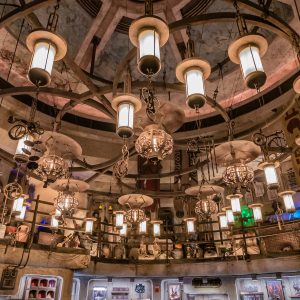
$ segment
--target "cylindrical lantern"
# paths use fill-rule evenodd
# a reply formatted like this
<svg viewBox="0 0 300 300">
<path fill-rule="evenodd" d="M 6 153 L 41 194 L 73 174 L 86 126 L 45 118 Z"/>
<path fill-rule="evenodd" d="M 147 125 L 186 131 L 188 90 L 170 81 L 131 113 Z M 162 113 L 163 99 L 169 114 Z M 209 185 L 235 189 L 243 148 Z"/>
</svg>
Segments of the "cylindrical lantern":
<svg viewBox="0 0 300 300">
<path fill-rule="evenodd" d="M 24 136 L 20 139 L 18 141 L 17 147 L 15 151 L 14 160 L 18 163 L 27 163 L 29 159 L 29 157 L 31 153 L 31 145 L 32 145 L 34 140 L 34 136 L 29 134 Z"/>
<path fill-rule="evenodd" d="M 148 219 L 145 219 L 139 223 L 139 234 L 140 234 L 142 235 L 147 233 L 147 223 Z"/>
<path fill-rule="evenodd" d="M 258 168 L 264 171 L 266 181 L 268 189 L 277 189 L 279 185 L 278 177 L 277 174 L 276 169 L 279 165 L 279 163 L 277 162 L 263 162 L 258 165 Z"/>
<path fill-rule="evenodd" d="M 263 204 L 259 203 L 254 203 L 249 205 L 249 208 L 251 208 L 253 212 L 253 215 L 255 223 L 259 223 L 263 222 L 263 218 L 262 211 Z"/>
<path fill-rule="evenodd" d="M 16 219 L 20 220 L 24 220 L 25 218 L 27 207 L 26 205 L 23 205 L 21 210 L 20 214 L 16 215 Z"/>
<path fill-rule="evenodd" d="M 92 234 L 93 230 L 94 221 L 97 219 L 89 217 L 87 218 L 85 218 L 85 233 L 90 234 Z"/>
<path fill-rule="evenodd" d="M 163 222 L 159 220 L 158 220 L 151 221 L 151 224 L 153 224 L 153 236 L 156 237 L 160 237 L 161 233 L 161 226 L 160 226 Z"/>
<path fill-rule="evenodd" d="M 188 217 L 183 220 L 186 222 L 186 229 L 188 234 L 192 234 L 195 233 L 195 224 L 196 218 L 192 217 Z"/>
<path fill-rule="evenodd" d="M 116 131 L 118 135 L 122 138 L 129 138 L 133 135 L 134 119 L 134 114 L 140 110 L 142 106 L 140 99 L 130 94 L 124 94 L 118 96 L 114 98 L 112 102 L 112 106 L 115 111 L 117 111 L 118 116 L 117 131 Z"/>
<path fill-rule="evenodd" d="M 124 213 L 125 215 L 124 211 L 115 211 L 115 225 L 117 229 L 121 229 L 123 227 L 124 219 Z"/>
<path fill-rule="evenodd" d="M 38 86 L 45 86 L 49 84 L 51 80 L 51 74 L 54 61 L 58 61 L 64 57 L 67 51 L 67 45 L 64 39 L 60 36 L 48 30 L 42 29 L 38 29 L 31 32 L 28 36 L 26 42 L 28 49 L 33 53 L 29 70 L 28 75 L 29 78 L 32 83 Z"/>
<path fill-rule="evenodd" d="M 123 223 L 123 225 L 119 232 L 120 236 L 122 237 L 126 237 L 127 233 L 127 229 L 128 227 L 127 223 Z"/>
<path fill-rule="evenodd" d="M 227 220 L 227 224 L 229 225 L 233 225 L 235 223 L 233 211 L 232 212 L 231 206 L 227 206 L 229 207 L 225 207 L 221 210 L 225 211 Z"/>
<path fill-rule="evenodd" d="M 206 101 L 205 90 L 205 86 L 204 82 L 209 76 L 211 72 L 210 64 L 206 61 L 199 58 L 191 57 L 193 58 L 187 58 L 177 65 L 176 70 L 176 76 L 179 81 L 185 83 L 186 87 L 186 100 L 187 106 L 193 109 L 197 109 L 202 107 Z"/>
<path fill-rule="evenodd" d="M 250 34 L 240 37 L 236 40 L 229 46 L 228 53 L 230 59 L 233 63 L 240 64 L 246 84 L 249 88 L 254 89 L 258 89 L 265 84 L 267 78 L 262 65 L 261 59 L 267 51 L 268 47 L 268 43 L 266 39 L 261 35 L 257 34 Z"/>
<path fill-rule="evenodd" d="M 133 45 L 138 48 L 138 68 L 141 73 L 146 76 L 156 75 L 160 70 L 161 66 L 160 55 L 160 48 L 167 42 L 169 35 L 169 30 L 168 26 L 161 18 L 154 16 L 144 16 L 132 22 L 129 29 L 129 37 Z"/>
<path fill-rule="evenodd" d="M 59 222 L 57 217 L 59 217 L 58 210 L 55 211 L 55 212 L 51 214 L 51 222 L 50 226 L 55 229 L 57 229 L 59 225 Z"/>
<path fill-rule="evenodd" d="M 240 200 L 242 197 L 242 195 L 240 194 L 231 194 L 226 197 L 229 201 L 230 199 L 231 209 L 234 215 L 240 214 L 241 213 L 241 209 Z"/>
<path fill-rule="evenodd" d="M 283 192 L 277 194 L 283 199 L 286 211 L 286 212 L 291 213 L 295 212 L 295 206 L 293 198 L 293 196 L 295 193 L 294 191 L 288 190 L 287 191 L 283 191 Z"/>
<path fill-rule="evenodd" d="M 220 228 L 221 230 L 225 230 L 229 229 L 229 228 L 227 220 L 226 214 L 225 212 L 222 212 L 218 213 Z"/>
<path fill-rule="evenodd" d="M 26 196 L 27 195 L 22 194 L 22 195 L 14 200 L 12 209 L 12 213 L 15 214 L 20 214 L 22 211 L 24 203 Z"/>
</svg>

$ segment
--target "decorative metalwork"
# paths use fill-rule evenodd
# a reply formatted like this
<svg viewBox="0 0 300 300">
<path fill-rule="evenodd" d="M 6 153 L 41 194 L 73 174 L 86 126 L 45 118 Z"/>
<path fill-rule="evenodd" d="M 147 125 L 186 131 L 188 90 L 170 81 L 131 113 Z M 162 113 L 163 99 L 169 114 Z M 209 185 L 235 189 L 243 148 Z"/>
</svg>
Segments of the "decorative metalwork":
<svg viewBox="0 0 300 300">
<path fill-rule="evenodd" d="M 158 115 L 157 113 L 160 106 L 160 102 L 156 96 L 155 96 L 150 79 L 149 81 L 149 86 L 147 87 L 142 88 L 141 93 L 141 100 L 143 100 L 146 104 L 146 112 L 148 117 L 151 121 L 155 122 L 159 121 L 157 119 Z"/>
<path fill-rule="evenodd" d="M 132 208 L 128 210 L 127 210 L 125 214 L 125 217 L 126 221 L 132 224 L 136 224 L 141 222 L 142 221 L 146 218 L 145 214 L 143 210 L 138 208 Z"/>
<path fill-rule="evenodd" d="M 117 161 L 113 167 L 113 174 L 116 179 L 120 179 L 125 177 L 128 173 L 129 155 L 128 147 L 125 143 L 122 148 L 122 158 L 118 161 Z"/>
<path fill-rule="evenodd" d="M 238 187 L 246 187 L 249 183 L 253 181 L 254 177 L 254 172 L 252 168 L 243 163 L 236 163 L 226 167 L 226 168 L 223 174 L 223 181 L 228 185 L 238 185 Z"/>
<path fill-rule="evenodd" d="M 19 183 L 15 181 L 13 182 L 8 184 L 4 187 L 3 192 L 6 199 L 13 200 L 19 198 L 23 193 L 23 189 Z"/>
<path fill-rule="evenodd" d="M 75 192 L 69 190 L 68 186 L 66 189 L 67 190 L 61 191 L 59 192 L 57 197 L 55 198 L 54 207 L 60 211 L 62 216 L 65 217 L 71 217 L 77 208 L 79 203 L 78 199 L 75 196 Z"/>
<path fill-rule="evenodd" d="M 210 218 L 212 215 L 218 211 L 218 206 L 216 202 L 209 197 L 208 197 L 204 199 L 200 199 L 196 204 L 195 208 L 195 212 L 202 220 L 206 220 Z"/>
</svg>

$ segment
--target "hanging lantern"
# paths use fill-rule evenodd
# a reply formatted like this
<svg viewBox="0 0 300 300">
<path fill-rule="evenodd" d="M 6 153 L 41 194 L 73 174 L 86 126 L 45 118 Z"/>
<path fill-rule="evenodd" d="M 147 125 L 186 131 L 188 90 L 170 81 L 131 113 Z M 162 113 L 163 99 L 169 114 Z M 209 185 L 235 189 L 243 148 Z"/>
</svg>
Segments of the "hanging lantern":
<svg viewBox="0 0 300 300">
<path fill-rule="evenodd" d="M 245 82 L 248 87 L 252 89 L 258 89 L 265 84 L 267 78 L 262 65 L 261 59 L 267 51 L 268 47 L 268 43 L 266 39 L 261 35 L 257 34 L 248 34 L 240 37 L 236 40 L 229 46 L 228 53 L 230 59 L 233 63 L 240 64 L 243 74 Z"/>
<path fill-rule="evenodd" d="M 293 196 L 295 193 L 294 191 L 288 190 L 287 191 L 283 191 L 283 192 L 277 194 L 283 199 L 286 211 L 286 212 L 291 213 L 295 212 L 296 211 L 294 202 L 293 197 Z"/>
<path fill-rule="evenodd" d="M 159 220 L 153 220 L 155 221 L 151 221 L 151 223 L 153 226 L 153 236 L 156 237 L 160 237 L 161 233 L 161 225 L 163 222 Z"/>
<path fill-rule="evenodd" d="M 127 230 L 128 226 L 127 223 L 123 223 L 123 225 L 119 232 L 120 236 L 122 237 L 126 237 L 127 235 Z"/>
<path fill-rule="evenodd" d="M 241 213 L 241 209 L 240 200 L 242 197 L 242 195 L 240 194 L 231 194 L 233 195 L 229 195 L 226 197 L 229 201 L 230 200 L 231 205 L 231 209 L 234 215 L 239 214 Z"/>
<path fill-rule="evenodd" d="M 192 217 L 188 217 L 183 220 L 186 222 L 186 229 L 188 234 L 192 234 L 195 233 L 195 224 L 196 218 Z"/>
<path fill-rule="evenodd" d="M 167 24 L 160 18 L 152 15 L 152 6 L 150 11 L 145 10 L 147 15 L 139 18 L 132 22 L 129 28 L 129 37 L 131 42 L 134 46 L 138 48 L 138 68 L 141 73 L 146 76 L 156 75 L 160 70 L 161 66 L 160 55 L 160 48 L 168 41 L 169 35 L 169 29 Z"/>
<path fill-rule="evenodd" d="M 93 230 L 94 221 L 96 221 L 96 219 L 91 217 L 87 217 L 86 219 L 85 217 L 85 233 L 88 234 L 92 234 Z"/>
<path fill-rule="evenodd" d="M 29 69 L 28 76 L 31 82 L 37 86 L 45 86 L 49 84 L 51 80 L 51 74 L 54 60 L 55 61 L 61 60 L 66 54 L 67 50 L 67 45 L 65 40 L 59 35 L 53 32 L 57 29 L 56 28 L 58 20 L 58 16 L 56 12 L 59 6 L 56 4 L 54 13 L 50 13 L 47 25 L 47 29 L 38 29 L 34 30 L 28 35 L 26 40 L 26 44 L 28 48 L 32 54 L 31 64 Z"/>
<path fill-rule="evenodd" d="M 263 222 L 263 218 L 262 211 L 263 204 L 259 203 L 254 203 L 250 205 L 249 204 L 249 208 L 251 208 L 253 212 L 253 215 L 255 223 L 259 223 Z"/>
<path fill-rule="evenodd" d="M 227 223 L 229 225 L 233 225 L 235 223 L 233 211 L 232 212 L 231 206 L 227 206 L 229 207 L 225 207 L 221 210 L 225 211 L 226 215 Z"/>
<path fill-rule="evenodd" d="M 185 83 L 186 89 L 186 100 L 187 106 L 193 109 L 198 109 L 205 105 L 206 100 L 205 91 L 205 86 L 204 82 L 209 76 L 211 72 L 210 64 L 206 61 L 199 58 L 191 57 L 193 58 L 187 58 L 177 65 L 176 70 L 176 76 L 179 81 Z"/>
<path fill-rule="evenodd" d="M 226 168 L 222 176 L 224 182 L 228 185 L 236 185 L 240 186 L 245 187 L 251 182 L 253 181 L 254 177 L 254 172 L 252 168 L 243 163 L 237 162 L 239 163 L 233 163 L 226 167 Z"/>
<path fill-rule="evenodd" d="M 27 205 L 23 205 L 21 211 L 17 216 L 16 214 L 16 219 L 20 220 L 24 220 L 25 218 L 27 207 Z"/>
<path fill-rule="evenodd" d="M 227 220 L 226 214 L 225 212 L 221 212 L 217 214 L 219 218 L 220 229 L 222 230 L 226 230 L 229 229 L 228 223 Z"/>
<path fill-rule="evenodd" d="M 196 203 L 195 208 L 195 213 L 200 216 L 201 219 L 205 220 L 209 219 L 212 215 L 213 214 L 218 210 L 218 206 L 216 202 L 215 201 L 211 199 L 211 196 L 207 196 L 207 198 L 201 199 Z M 198 198 L 202 196 L 200 195 L 199 195 Z"/>
<path fill-rule="evenodd" d="M 279 162 L 263 162 L 258 165 L 258 168 L 264 171 L 266 181 L 268 189 L 277 189 L 279 185 L 278 178 L 277 174 L 276 169 L 279 165 Z"/>
<path fill-rule="evenodd" d="M 12 213 L 15 214 L 21 214 L 24 204 L 24 202 L 27 197 L 27 195 L 22 194 L 22 195 L 14 200 L 12 209 Z"/>
<path fill-rule="evenodd" d="M 142 106 L 140 99 L 130 94 L 125 94 L 117 96 L 113 99 L 112 104 L 113 109 L 118 112 L 117 134 L 122 138 L 129 138 L 134 134 L 133 130 L 134 122 L 134 114 L 140 110 Z"/>
<path fill-rule="evenodd" d="M 55 229 L 57 229 L 59 225 L 59 220 L 57 220 L 61 217 L 61 213 L 60 211 L 56 209 L 55 212 L 50 213 L 51 217 L 51 222 L 50 226 Z"/>
<path fill-rule="evenodd" d="M 123 227 L 124 219 L 124 213 L 125 215 L 124 211 L 115 211 L 115 225 L 117 229 L 121 229 Z"/>
<path fill-rule="evenodd" d="M 29 159 L 29 157 L 31 153 L 31 149 L 32 143 L 34 140 L 34 136 L 29 134 L 27 135 L 25 135 L 20 139 L 18 141 L 17 147 L 15 152 L 14 159 L 17 163 L 27 163 Z"/>
<path fill-rule="evenodd" d="M 139 234 L 143 235 L 146 234 L 147 234 L 147 223 L 148 219 L 145 219 L 139 223 Z"/>
<path fill-rule="evenodd" d="M 75 196 L 75 192 L 72 191 L 68 189 L 68 186 L 65 190 L 61 191 L 59 191 L 58 196 L 55 198 L 54 203 L 55 208 L 60 211 L 63 216 L 66 216 L 71 217 L 77 208 L 79 203 L 77 198 Z"/>
<path fill-rule="evenodd" d="M 126 221 L 132 224 L 136 224 L 140 222 L 145 218 L 145 214 L 143 210 L 138 208 L 134 208 L 127 210 L 125 214 L 126 217 Z"/>
</svg>

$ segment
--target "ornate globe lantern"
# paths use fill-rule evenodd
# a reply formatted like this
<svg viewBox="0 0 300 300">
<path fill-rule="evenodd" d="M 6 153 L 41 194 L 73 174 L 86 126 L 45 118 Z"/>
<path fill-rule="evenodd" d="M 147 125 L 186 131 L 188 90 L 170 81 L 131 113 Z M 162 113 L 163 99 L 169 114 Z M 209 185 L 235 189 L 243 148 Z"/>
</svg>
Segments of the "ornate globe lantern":
<svg viewBox="0 0 300 300">
<path fill-rule="evenodd" d="M 28 77 L 32 83 L 38 86 L 45 86 L 49 84 L 51 80 L 51 74 L 54 60 L 55 61 L 61 60 L 66 54 L 67 50 L 67 46 L 66 42 L 62 37 L 55 33 L 54 33 L 56 29 L 58 20 L 57 9 L 60 7 L 56 4 L 54 13 L 50 13 L 46 29 L 37 29 L 32 31 L 28 36 L 26 40 L 26 44 L 32 55 Z"/>
<path fill-rule="evenodd" d="M 258 165 L 258 168 L 264 171 L 267 187 L 270 189 L 276 189 L 279 187 L 279 183 L 277 174 L 276 169 L 279 165 L 279 162 L 270 162 L 266 161 L 261 163 Z"/>
<path fill-rule="evenodd" d="M 195 208 L 195 213 L 200 216 L 200 218 L 205 220 L 210 218 L 212 214 L 216 213 L 218 209 L 218 206 L 216 202 L 209 197 L 206 198 L 202 199 L 201 199 L 196 203 Z"/>
<path fill-rule="evenodd" d="M 240 200 L 242 198 L 242 194 L 231 194 L 226 197 L 229 201 L 230 199 L 231 209 L 234 215 L 240 214 L 241 213 L 241 209 Z"/>
<path fill-rule="evenodd" d="M 293 201 L 293 196 L 295 193 L 296 192 L 289 190 L 287 190 L 277 194 L 283 199 L 286 211 L 286 212 L 290 213 L 294 213 L 296 209 L 295 208 L 294 199 Z"/>
<path fill-rule="evenodd" d="M 253 181 L 254 177 L 254 172 L 252 168 L 243 163 L 239 162 L 240 163 L 232 163 L 231 165 L 227 166 L 223 174 L 223 181 L 228 185 L 238 185 L 244 187 L 246 187 L 249 183 Z"/>
<path fill-rule="evenodd" d="M 128 223 L 135 224 L 139 223 L 144 220 L 145 216 L 145 214 L 143 210 L 138 208 L 134 208 L 127 210 L 125 214 L 125 218 Z"/>
<path fill-rule="evenodd" d="M 168 155 L 172 153 L 173 149 L 173 138 L 167 133 L 157 124 L 152 124 L 147 126 L 143 132 L 142 132 L 136 141 L 135 148 L 139 155 L 146 158 L 150 160 L 162 160 Z"/>
<path fill-rule="evenodd" d="M 263 222 L 263 218 L 262 211 L 263 204 L 259 203 L 254 203 L 247 206 L 252 209 L 253 213 L 253 215 L 255 223 L 259 223 Z"/>
<path fill-rule="evenodd" d="M 152 1 L 147 0 L 145 3 L 145 16 L 141 17 L 131 23 L 129 30 L 129 37 L 131 42 L 134 46 L 138 48 L 138 68 L 141 73 L 146 76 L 156 75 L 160 70 L 161 66 L 160 55 L 160 48 L 168 41 L 169 35 L 169 29 L 167 24 L 160 18 L 156 16 L 153 16 L 153 8 Z"/>
<path fill-rule="evenodd" d="M 63 216 L 71 217 L 77 208 L 79 203 L 79 202 L 75 195 L 75 192 L 71 191 L 68 189 L 64 190 L 66 191 L 60 191 L 55 199 L 55 200 L 54 204 L 55 208 L 59 210 Z"/>
<path fill-rule="evenodd" d="M 247 34 L 240 37 L 231 44 L 228 49 L 228 54 L 230 59 L 233 63 L 240 64 L 243 74 L 245 82 L 248 87 L 252 89 L 258 89 L 265 84 L 267 76 L 264 71 L 261 59 L 267 51 L 268 47 L 268 43 L 266 39 L 261 35 L 257 34 Z"/>
</svg>

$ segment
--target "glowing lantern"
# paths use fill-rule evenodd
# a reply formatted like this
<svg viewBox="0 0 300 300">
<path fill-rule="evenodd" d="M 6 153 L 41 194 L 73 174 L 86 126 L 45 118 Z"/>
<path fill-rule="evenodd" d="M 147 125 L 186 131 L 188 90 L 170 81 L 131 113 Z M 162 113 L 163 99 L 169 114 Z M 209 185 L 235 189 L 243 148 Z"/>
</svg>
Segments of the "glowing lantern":
<svg viewBox="0 0 300 300">
<path fill-rule="evenodd" d="M 232 212 L 231 206 L 227 206 L 229 207 L 225 207 L 224 206 L 223 211 L 225 211 L 227 220 L 227 224 L 229 225 L 233 225 L 235 223 L 233 211 Z"/>
<path fill-rule="evenodd" d="M 158 220 L 151 221 L 151 224 L 153 224 L 153 236 L 156 237 L 160 237 L 161 233 L 161 226 L 160 226 L 163 222 L 159 220 Z"/>
<path fill-rule="evenodd" d="M 21 195 L 21 196 L 15 199 L 13 203 L 12 212 L 14 214 L 20 214 L 22 212 L 23 206 L 26 196 L 27 195 Z"/>
<path fill-rule="evenodd" d="M 51 222 L 50 226 L 53 228 L 57 229 L 59 225 L 59 220 L 58 220 L 61 216 L 61 212 L 57 209 L 56 208 L 55 212 L 51 213 Z"/>
<path fill-rule="evenodd" d="M 87 217 L 86 219 L 85 217 L 85 233 L 90 234 L 92 234 L 93 230 L 94 221 L 97 219 L 91 217 Z"/>
<path fill-rule="evenodd" d="M 116 211 L 115 214 L 115 225 L 117 229 L 121 229 L 123 227 L 124 219 L 124 213 L 125 215 L 124 211 Z"/>
<path fill-rule="evenodd" d="M 278 195 L 283 198 L 284 203 L 286 211 L 286 212 L 291 213 L 295 212 L 295 206 L 293 198 L 293 196 L 295 193 L 294 191 L 289 190 L 278 193 Z"/>
<path fill-rule="evenodd" d="M 250 205 L 249 204 L 249 208 L 251 208 L 253 212 L 253 215 L 255 223 L 259 223 L 263 222 L 263 217 L 261 208 L 263 207 L 263 204 L 259 203 L 254 203 Z"/>
<path fill-rule="evenodd" d="M 261 35 L 257 34 L 248 34 L 240 37 L 236 40 L 229 46 L 228 53 L 230 59 L 233 63 L 240 64 L 246 84 L 249 88 L 254 89 L 258 89 L 265 84 L 267 78 L 262 65 L 261 59 L 265 54 L 268 48 L 268 43 L 266 39 Z"/>
<path fill-rule="evenodd" d="M 120 236 L 122 237 L 126 237 L 127 233 L 127 226 L 128 228 L 127 223 L 123 223 L 123 225 L 119 232 Z"/>
<path fill-rule="evenodd" d="M 196 218 L 192 217 L 187 217 L 189 218 L 185 218 L 184 221 L 186 222 L 186 226 L 187 232 L 188 234 L 192 234 L 195 233 L 195 222 Z"/>
<path fill-rule="evenodd" d="M 133 135 L 134 117 L 135 112 L 137 112 L 141 109 L 142 105 L 140 100 L 136 97 L 130 94 L 124 94 L 118 96 L 113 99 L 112 104 L 113 109 L 118 112 L 117 134 L 122 138 L 129 138 Z"/>
<path fill-rule="evenodd" d="M 266 182 L 269 189 L 274 189 L 278 188 L 279 184 L 276 169 L 279 165 L 279 163 L 277 162 L 263 162 L 258 165 L 258 168 L 263 170 L 265 175 Z"/>
<path fill-rule="evenodd" d="M 221 212 L 219 213 L 218 213 L 220 228 L 222 230 L 227 230 L 229 228 L 227 220 L 226 214 L 225 212 Z"/>
<path fill-rule="evenodd" d="M 145 219 L 139 223 L 139 234 L 146 234 L 147 232 L 147 223 L 148 219 Z"/>
<path fill-rule="evenodd" d="M 26 205 L 23 205 L 21 210 L 20 215 L 19 213 L 16 217 L 16 219 L 20 220 L 24 220 L 25 218 L 27 207 Z"/>
<path fill-rule="evenodd" d="M 241 209 L 240 200 L 242 197 L 242 195 L 240 194 L 231 194 L 233 195 L 229 195 L 228 194 L 227 199 L 230 200 L 231 205 L 231 209 L 234 215 L 239 214 L 241 213 Z"/>
</svg>

